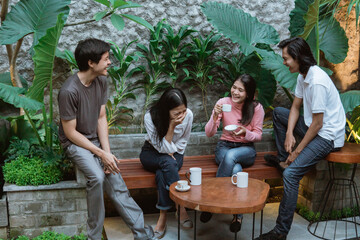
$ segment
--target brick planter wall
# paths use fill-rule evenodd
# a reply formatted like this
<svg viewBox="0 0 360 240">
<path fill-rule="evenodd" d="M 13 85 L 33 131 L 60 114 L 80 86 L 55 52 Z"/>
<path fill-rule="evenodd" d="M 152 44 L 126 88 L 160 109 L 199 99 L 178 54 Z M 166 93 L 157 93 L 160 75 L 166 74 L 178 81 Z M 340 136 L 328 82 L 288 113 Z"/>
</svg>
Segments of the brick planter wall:
<svg viewBox="0 0 360 240">
<path fill-rule="evenodd" d="M 8 224 L 7 209 L 6 195 L 3 195 L 1 199 L 0 200 L 0 239 L 7 239 L 7 228 Z"/>
<path fill-rule="evenodd" d="M 84 187 L 75 181 L 64 181 L 59 183 L 51 185 L 31 186 L 18 186 L 11 184 L 5 184 L 4 189 L 8 206 L 8 214 L 9 224 L 9 232 L 10 238 L 16 237 L 20 235 L 25 235 L 31 237 L 39 236 L 43 231 L 54 231 L 72 236 L 82 233 L 86 233 L 87 210 L 86 191 Z M 2 211 L 2 206 L 0 202 L 0 234 L 3 224 Z"/>
<path fill-rule="evenodd" d="M 318 211 L 319 206 L 325 191 L 325 189 L 329 180 L 329 171 L 328 162 L 325 160 L 321 160 L 314 169 L 304 176 L 300 183 L 298 203 L 308 207 L 311 211 Z M 353 167 L 352 165 L 335 165 L 335 177 L 346 178 L 350 179 Z M 339 207 L 343 204 L 345 205 L 341 207 L 345 207 L 349 205 L 350 201 L 349 189 L 344 189 L 346 194 L 344 199 L 339 198 L 341 196 L 338 192 L 335 199 Z M 359 180 L 360 169 L 357 169 L 354 179 L 357 185 L 358 190 L 360 193 L 360 178 Z M 356 203 L 355 198 L 352 202 Z"/>
</svg>

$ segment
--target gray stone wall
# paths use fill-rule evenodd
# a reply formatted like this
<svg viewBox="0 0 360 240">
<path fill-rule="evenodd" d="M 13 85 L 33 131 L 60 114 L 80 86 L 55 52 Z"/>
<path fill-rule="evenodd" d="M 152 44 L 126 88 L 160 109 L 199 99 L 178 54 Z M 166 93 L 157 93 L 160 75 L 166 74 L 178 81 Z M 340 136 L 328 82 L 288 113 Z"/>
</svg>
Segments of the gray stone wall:
<svg viewBox="0 0 360 240">
<path fill-rule="evenodd" d="M 144 143 L 145 135 L 143 134 L 122 134 L 120 135 L 110 135 L 109 139 L 112 152 L 117 158 L 121 159 L 125 159 L 138 158 L 141 151 L 141 148 Z M 221 132 L 219 132 L 211 138 L 207 137 L 204 132 L 192 132 L 185 153 L 186 156 L 201 155 L 205 155 L 214 154 L 215 147 L 221 135 Z M 255 147 L 258 152 L 276 151 L 276 147 L 272 135 L 272 129 L 263 129 L 262 141 L 255 143 Z"/>
<path fill-rule="evenodd" d="M 145 19 L 150 23 L 155 24 L 165 18 L 176 31 L 183 25 L 189 25 L 194 29 L 205 35 L 211 31 L 212 27 L 201 12 L 201 5 L 205 0 L 141 0 L 135 1 L 144 7 L 126 10 L 122 13 L 134 14 Z M 71 27 L 65 27 L 59 42 L 59 48 L 62 50 L 67 49 L 74 51 L 78 41 L 89 37 L 94 37 L 106 40 L 111 40 L 121 46 L 124 44 L 136 39 L 143 44 L 147 42 L 149 38 L 149 32 L 146 28 L 131 21 L 126 21 L 125 29 L 119 33 L 111 24 L 109 19 L 105 19 L 97 22 Z M 218 1 L 230 4 L 245 11 L 258 18 L 260 22 L 270 24 L 279 32 L 281 40 L 288 37 L 289 15 L 294 6 L 294 0 L 247 0 L 243 1 L 233 0 L 219 0 Z M 73 23 L 92 18 L 97 11 L 105 9 L 101 5 L 89 0 L 80 0 L 76 1 L 72 1 L 70 13 L 67 23 Z M 33 76 L 33 65 L 29 51 L 32 41 L 31 37 L 26 37 L 25 39 L 17 61 L 19 72 L 31 83 Z M 195 122 L 204 121 L 205 117 L 201 104 L 201 95 L 199 91 L 195 90 L 189 91 L 189 86 L 182 85 L 189 99 L 189 107 L 193 110 Z M 55 68 L 54 75 L 56 79 L 54 83 L 55 100 L 59 89 L 64 81 L 70 74 L 69 70 L 62 60 L 57 60 Z M 218 84 L 209 89 L 208 98 L 208 109 L 211 109 L 216 101 L 227 89 Z M 144 93 L 140 90 L 135 93 L 138 97 L 136 101 L 129 101 L 125 104 L 134 110 L 136 120 L 140 116 L 144 101 Z M 5 47 L 0 45 L 0 72 L 6 72 L 9 68 Z M 237 47 L 228 40 L 221 40 L 221 47 L 232 46 L 235 50 Z M 280 100 L 276 104 L 284 105 Z M 11 1 L 10 4 L 14 4 L 18 1 Z M 57 105 L 53 108 L 57 111 Z M 281 90 L 278 94 L 282 94 Z"/>
<path fill-rule="evenodd" d="M 86 232 L 87 211 L 86 192 L 85 188 L 73 181 L 65 181 L 57 184 L 37 186 L 19 186 L 7 184 L 3 187 L 6 192 L 6 200 L 8 204 L 9 233 L 11 238 L 21 235 L 25 235 L 33 238 L 45 231 L 53 231 L 71 236 Z M 2 214 L 0 216 L 0 234 L 3 223 Z M 0 201 L 0 211 L 2 206 Z"/>
</svg>

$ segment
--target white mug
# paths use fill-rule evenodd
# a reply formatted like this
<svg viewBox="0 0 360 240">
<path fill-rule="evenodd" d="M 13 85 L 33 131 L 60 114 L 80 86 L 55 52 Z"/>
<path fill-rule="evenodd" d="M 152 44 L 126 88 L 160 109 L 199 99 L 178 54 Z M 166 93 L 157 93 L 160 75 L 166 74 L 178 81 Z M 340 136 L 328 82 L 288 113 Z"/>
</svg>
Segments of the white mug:
<svg viewBox="0 0 360 240">
<path fill-rule="evenodd" d="M 237 187 L 242 188 L 247 188 L 248 186 L 248 173 L 246 172 L 239 172 L 236 174 L 232 175 L 231 180 L 234 185 L 237 185 Z M 234 182 L 234 177 L 236 177 L 236 182 Z"/>
<path fill-rule="evenodd" d="M 180 189 L 184 189 L 188 188 L 188 181 L 186 180 L 181 180 L 177 181 L 177 188 Z"/>
<path fill-rule="evenodd" d="M 231 110 L 232 106 L 229 104 L 223 104 L 222 107 L 222 111 L 225 112 L 231 112 Z"/>
<path fill-rule="evenodd" d="M 201 168 L 195 167 L 191 168 L 190 168 L 188 172 L 185 173 L 186 178 L 189 180 L 191 185 L 201 185 L 201 178 L 202 180 L 201 173 Z"/>
</svg>

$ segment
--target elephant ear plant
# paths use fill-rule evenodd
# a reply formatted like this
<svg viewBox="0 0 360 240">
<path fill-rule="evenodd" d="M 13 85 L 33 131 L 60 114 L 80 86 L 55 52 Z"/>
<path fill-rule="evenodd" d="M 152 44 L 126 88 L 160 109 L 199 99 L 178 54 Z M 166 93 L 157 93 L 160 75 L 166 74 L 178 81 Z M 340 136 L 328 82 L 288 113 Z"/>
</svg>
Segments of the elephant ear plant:
<svg viewBox="0 0 360 240">
<path fill-rule="evenodd" d="M 207 17 L 210 23 L 221 33 L 239 45 L 240 51 L 246 56 L 253 53 L 257 55 L 263 68 L 271 72 L 279 85 L 283 88 L 288 97 L 292 100 L 292 97 L 288 89 L 294 91 L 296 84 L 297 74 L 291 74 L 286 66 L 282 64 L 283 60 L 281 56 L 272 51 L 270 45 L 274 45 L 278 44 L 279 40 L 278 34 L 273 27 L 267 24 L 260 23 L 256 18 L 245 12 L 230 5 L 216 2 L 207 2 L 202 5 L 202 10 Z M 342 62 L 346 58 L 348 46 L 345 32 L 335 20 L 321 15 L 319 0 L 296 0 L 294 9 L 290 14 L 290 25 L 289 30 L 293 36 L 301 36 L 307 40 L 318 61 L 320 49 L 324 54 L 326 59 L 331 62 L 336 63 Z M 350 101 L 344 101 L 349 98 L 355 99 L 351 104 L 351 109 L 360 104 L 359 91 L 351 91 L 342 97 L 344 108 L 348 110 Z"/>
<path fill-rule="evenodd" d="M 1 87 L 0 98 L 6 102 L 12 104 L 16 107 L 22 107 L 37 139 L 40 151 L 37 151 L 43 160 L 49 165 L 56 168 L 61 162 L 62 154 L 58 143 L 54 142 L 57 135 L 56 126 L 53 121 L 52 71 L 56 48 L 64 25 L 64 14 L 59 14 L 57 22 L 55 26 L 47 30 L 46 35 L 42 37 L 34 48 L 34 54 L 33 59 L 35 67 L 33 84 L 27 92 L 20 88 L 5 85 L 4 89 L 9 90 L 5 93 Z M 49 113 L 44 106 L 44 91 L 46 87 L 48 87 L 49 93 Z M 42 109 L 41 120 L 41 126 L 37 126 L 34 120 L 34 116 L 39 109 Z M 46 180 L 47 181 L 33 182 L 21 182 L 14 181 L 14 183 L 27 184 L 49 184 L 55 182 Z M 9 167 L 4 167 L 5 172 L 4 174 L 5 178 L 11 182 L 11 178 L 6 177 L 14 174 L 6 174 L 13 169 L 9 164 Z M 28 163 L 30 167 L 36 159 L 33 155 L 33 157 L 30 162 L 30 159 L 22 158 L 23 164 Z M 60 176 L 59 178 L 51 178 L 55 181 L 60 180 Z M 23 179 L 23 174 L 19 177 Z M 17 164 L 12 162 L 10 164 Z"/>
</svg>

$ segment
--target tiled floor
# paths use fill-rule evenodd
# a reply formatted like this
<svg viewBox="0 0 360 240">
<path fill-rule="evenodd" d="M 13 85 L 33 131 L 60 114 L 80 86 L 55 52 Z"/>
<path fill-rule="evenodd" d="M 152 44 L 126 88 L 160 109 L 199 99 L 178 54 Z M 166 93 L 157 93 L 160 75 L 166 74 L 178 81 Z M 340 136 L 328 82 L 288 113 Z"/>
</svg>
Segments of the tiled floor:
<svg viewBox="0 0 360 240">
<path fill-rule="evenodd" d="M 209 223 L 201 223 L 199 220 L 199 214 L 197 214 L 197 239 L 202 240 L 223 240 L 234 239 L 234 233 L 229 232 L 229 224 L 232 219 L 232 215 L 225 215 L 215 214 Z M 109 240 L 132 240 L 133 236 L 130 230 L 124 223 L 120 217 L 113 218 L 106 218 L 105 223 L 105 230 Z M 287 239 L 290 240 L 307 240 L 318 239 L 310 234 L 307 229 L 308 222 L 295 213 L 294 221 L 290 232 Z M 266 232 L 270 230 L 274 227 L 278 211 L 278 207 L 279 203 L 273 203 L 265 205 L 264 212 L 263 232 Z M 252 225 L 252 214 L 246 214 L 244 217 L 242 228 L 238 234 L 237 239 L 242 240 L 246 240 L 251 239 Z M 167 232 L 163 240 L 177 240 L 177 222 L 174 213 L 168 213 Z M 145 223 L 155 226 L 158 216 L 157 214 L 147 214 L 145 217 Z M 181 240 L 188 240 L 193 239 L 193 229 L 188 230 L 181 230 Z M 255 232 L 255 237 L 259 235 L 260 213 L 256 213 Z M 189 215 L 193 220 L 193 211 L 189 211 Z"/>
</svg>

